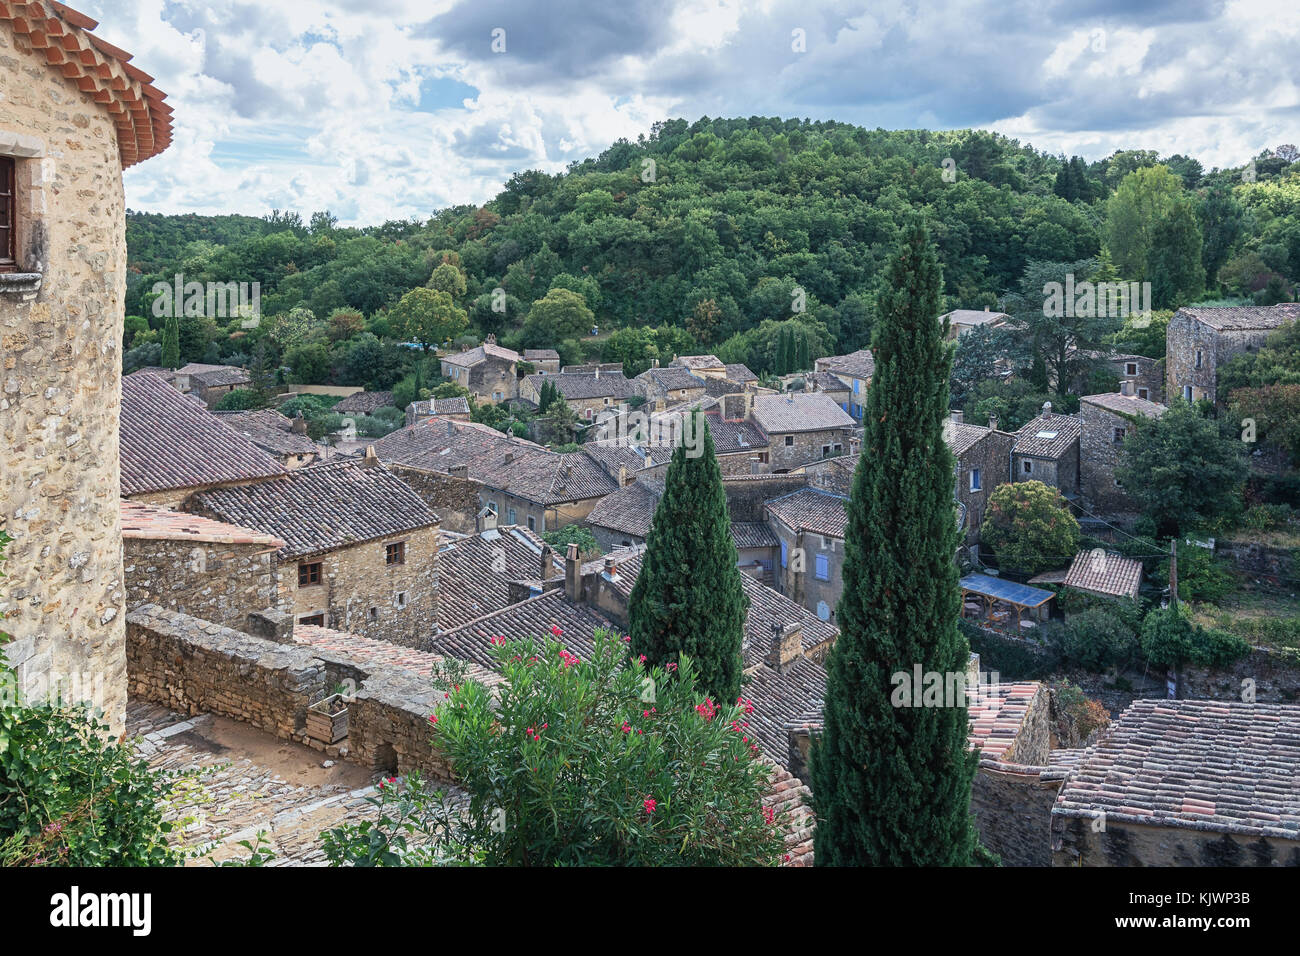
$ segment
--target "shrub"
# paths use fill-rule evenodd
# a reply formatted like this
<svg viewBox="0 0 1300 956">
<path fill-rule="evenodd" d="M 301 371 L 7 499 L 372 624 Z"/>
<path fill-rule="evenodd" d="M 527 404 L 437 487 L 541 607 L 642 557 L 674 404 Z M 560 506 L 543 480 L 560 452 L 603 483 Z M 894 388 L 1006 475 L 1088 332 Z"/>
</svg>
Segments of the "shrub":
<svg viewBox="0 0 1300 956">
<path fill-rule="evenodd" d="M 1134 629 L 1117 613 L 1103 607 L 1091 607 L 1071 616 L 1061 629 L 1061 648 L 1068 662 L 1098 672 L 1114 668 L 1123 668 L 1133 661 L 1139 650 L 1138 640 Z"/>
<path fill-rule="evenodd" d="M 542 533 L 543 539 L 560 553 L 565 554 L 568 543 L 578 543 L 581 554 L 586 558 L 601 554 L 601 549 L 594 536 L 590 530 L 584 526 L 576 524 L 571 524 L 557 530 Z"/>
<path fill-rule="evenodd" d="M 1193 623 L 1178 606 L 1151 610 L 1144 620 L 1140 639 L 1142 655 L 1155 667 L 1178 668 L 1187 663 L 1213 668 L 1224 667 L 1250 652 L 1250 646 L 1239 637 L 1220 630 L 1207 629 Z"/>
<path fill-rule="evenodd" d="M 1105 727 L 1110 723 L 1111 715 L 1100 702 L 1088 698 L 1082 690 L 1067 680 L 1052 690 L 1052 709 L 1056 734 L 1063 747 L 1081 747 L 1095 731 Z"/>
<path fill-rule="evenodd" d="M 543 642 L 497 640 L 494 652 L 505 681 L 495 695 L 475 681 L 453 684 L 431 721 L 433 743 L 457 769 L 458 782 L 469 794 L 468 807 L 455 804 L 417 778 L 384 781 L 377 798 L 378 820 L 341 826 L 322 835 L 327 858 L 333 865 L 424 865 L 453 862 L 493 865 L 773 865 L 780 857 L 783 837 L 771 812 L 760 805 L 770 777 L 748 725 L 749 701 L 724 706 L 697 695 L 693 663 L 684 658 L 677 671 L 627 661 L 624 643 L 611 633 L 597 632 L 593 660 L 581 661 L 552 639 Z"/>
<path fill-rule="evenodd" d="M 222 411 L 240 411 L 261 408 L 265 406 L 265 402 L 259 394 L 253 389 L 233 389 L 222 397 L 215 406 L 215 410 Z"/>
<path fill-rule="evenodd" d="M 1000 568 L 1010 573 L 1027 576 L 1065 564 L 1076 551 L 1079 539 L 1079 526 L 1059 490 L 1036 481 L 1001 484 L 991 495 L 982 528 L 982 538 L 995 551 Z"/>
<path fill-rule="evenodd" d="M 1216 603 L 1233 590 L 1236 582 L 1234 576 L 1220 562 L 1216 562 L 1211 551 L 1205 548 L 1194 546 L 1179 549 L 1177 561 L 1179 597 L 1186 600 Z M 1167 581 L 1169 576 L 1169 560 L 1165 559 L 1159 565 L 1157 574 L 1161 580 Z"/>
</svg>

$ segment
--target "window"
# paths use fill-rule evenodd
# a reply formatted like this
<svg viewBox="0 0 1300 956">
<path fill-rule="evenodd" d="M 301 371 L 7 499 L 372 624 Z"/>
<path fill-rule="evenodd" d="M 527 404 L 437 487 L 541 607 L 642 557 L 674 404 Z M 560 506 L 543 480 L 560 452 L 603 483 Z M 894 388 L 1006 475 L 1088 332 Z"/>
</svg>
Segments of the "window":
<svg viewBox="0 0 1300 956">
<path fill-rule="evenodd" d="M 1192 386 L 1188 385 L 1183 387 L 1183 399 L 1190 403 L 1193 399 L 1193 393 Z"/>
<path fill-rule="evenodd" d="M 829 581 L 829 559 L 828 555 L 822 554 L 817 554 L 815 561 L 815 575 L 818 580 Z"/>
<path fill-rule="evenodd" d="M 782 541 L 780 545 L 780 563 L 782 568 L 788 568 L 788 545 L 786 542 Z"/>
<path fill-rule="evenodd" d="M 386 565 L 400 565 L 405 563 L 405 542 L 390 543 L 386 547 Z"/>
<path fill-rule="evenodd" d="M 516 509 L 510 507 L 507 511 L 507 524 L 513 525 L 517 523 L 516 516 Z"/>
<path fill-rule="evenodd" d="M 1113 429 L 1113 444 L 1120 444 L 1124 439 L 1126 433 L 1126 429 L 1121 427 L 1117 427 Z"/>
<path fill-rule="evenodd" d="M 786 447 L 792 447 L 794 444 L 794 440 L 793 436 L 788 435 L 785 436 L 784 443 Z"/>
<path fill-rule="evenodd" d="M 853 379 L 853 390 L 854 394 L 860 394 L 861 389 L 860 388 L 861 382 L 857 379 Z"/>
<path fill-rule="evenodd" d="M 0 157 L 0 272 L 13 272 L 17 269 L 16 254 L 16 218 L 17 206 L 15 160 L 9 157 Z"/>
<path fill-rule="evenodd" d="M 1126 363 L 1126 375 L 1138 375 L 1138 364 L 1135 362 Z"/>
<path fill-rule="evenodd" d="M 367 609 L 367 621 L 374 622 L 378 621 L 379 615 L 379 611 L 377 606 L 373 606 Z"/>
<path fill-rule="evenodd" d="M 1149 400 L 1149 389 L 1145 388 L 1138 388 L 1138 397 L 1144 400 Z"/>
<path fill-rule="evenodd" d="M 535 530 L 535 517 L 530 514 L 527 518 L 527 525 L 530 530 Z"/>
<path fill-rule="evenodd" d="M 498 514 L 498 504 L 494 501 L 488 501 L 486 506 L 494 515 Z"/>
<path fill-rule="evenodd" d="M 831 612 L 829 606 L 826 602 L 822 601 L 818 603 L 816 612 L 819 619 L 823 621 L 829 621 Z"/>
<path fill-rule="evenodd" d="M 321 583 L 321 574 L 322 566 L 320 562 L 298 564 L 298 584 L 299 588 L 318 585 Z"/>
<path fill-rule="evenodd" d="M 1195 355 L 1195 369 L 1201 369 L 1203 365 L 1203 354 L 1201 350 L 1196 350 Z"/>
<path fill-rule="evenodd" d="M 395 606 L 399 609 L 404 609 L 407 605 L 407 592 L 398 592 L 395 596 Z"/>
<path fill-rule="evenodd" d="M 606 407 L 607 406 L 611 403 L 609 398 L 605 398 L 603 399 L 603 403 Z"/>
<path fill-rule="evenodd" d="M 822 446 L 822 457 L 825 458 L 830 457 L 831 453 L 831 445 L 827 444 Z"/>
<path fill-rule="evenodd" d="M 982 490 L 981 479 L 981 470 L 977 468 L 971 470 L 969 478 L 969 490 L 972 492 L 977 492 Z"/>
<path fill-rule="evenodd" d="M 323 612 L 299 618 L 298 623 L 303 625 L 324 627 L 326 622 L 325 615 Z"/>
<path fill-rule="evenodd" d="M 1023 461 L 1023 465 L 1022 470 L 1024 474 L 1033 474 L 1033 462 L 1027 459 Z"/>
</svg>

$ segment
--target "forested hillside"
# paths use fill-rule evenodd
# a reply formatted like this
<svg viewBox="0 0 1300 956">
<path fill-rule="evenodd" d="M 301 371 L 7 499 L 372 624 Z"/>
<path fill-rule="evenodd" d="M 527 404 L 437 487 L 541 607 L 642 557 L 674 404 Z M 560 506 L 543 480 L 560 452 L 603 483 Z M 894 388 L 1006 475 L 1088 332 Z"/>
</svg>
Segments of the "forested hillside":
<svg viewBox="0 0 1300 956">
<path fill-rule="evenodd" d="M 1300 167 L 1294 146 L 1265 152 L 1240 168 L 1206 173 L 1195 159 L 1129 150 L 1092 164 L 1056 157 L 988 132 L 870 131 L 840 123 L 752 118 L 663 122 L 637 143 L 623 141 L 560 175 L 520 172 L 488 204 L 443 209 L 429 219 L 341 229 L 329 214 L 213 217 L 129 214 L 128 243 L 132 266 L 127 310 L 127 365 L 149 364 L 161 348 L 163 319 L 153 316 L 151 288 L 156 281 L 259 282 L 263 321 L 251 330 L 236 318 L 181 318 L 181 359 L 249 363 L 260 345 L 264 362 L 301 381 L 337 381 L 386 388 L 412 375 L 419 351 L 398 346 L 403 341 L 428 346 L 490 332 L 516 347 L 558 347 L 567 362 L 595 356 L 625 361 L 633 374 L 655 357 L 698 347 L 767 372 L 795 371 L 782 356 L 841 353 L 868 345 L 884 261 L 909 210 L 924 208 L 942 257 L 945 308 L 1033 310 L 1045 275 L 1152 282 L 1157 310 L 1217 296 L 1284 301 L 1300 276 Z M 1123 334 L 1117 322 L 1089 329 L 1080 341 Z M 1137 349 L 1143 332 L 1130 328 L 1128 347 Z M 1028 368 L 1044 357 L 1019 355 Z"/>
</svg>

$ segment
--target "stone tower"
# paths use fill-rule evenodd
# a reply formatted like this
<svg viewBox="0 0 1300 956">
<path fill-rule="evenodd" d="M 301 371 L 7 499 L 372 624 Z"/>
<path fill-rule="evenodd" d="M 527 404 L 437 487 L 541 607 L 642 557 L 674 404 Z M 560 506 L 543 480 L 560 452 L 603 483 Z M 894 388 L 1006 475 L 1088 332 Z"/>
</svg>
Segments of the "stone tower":
<svg viewBox="0 0 1300 956">
<path fill-rule="evenodd" d="M 171 139 L 171 111 L 147 74 L 129 64 L 130 55 L 91 34 L 98 23 L 60 3 L 0 0 L 0 526 L 11 536 L 0 586 L 2 626 L 14 639 L 2 648 L 27 697 L 45 697 L 56 687 L 65 698 L 89 700 L 102 709 L 115 732 L 123 727 L 126 698 L 124 599 L 119 502 L 118 432 L 126 255 L 122 169 L 165 150 Z"/>
</svg>

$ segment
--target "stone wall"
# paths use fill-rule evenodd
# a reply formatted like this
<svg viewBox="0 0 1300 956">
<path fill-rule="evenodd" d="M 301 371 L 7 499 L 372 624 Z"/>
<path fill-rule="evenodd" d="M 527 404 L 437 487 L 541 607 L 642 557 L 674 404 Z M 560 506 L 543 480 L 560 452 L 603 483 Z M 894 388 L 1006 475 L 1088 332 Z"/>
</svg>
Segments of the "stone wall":
<svg viewBox="0 0 1300 956">
<path fill-rule="evenodd" d="M 241 721 L 281 738 L 308 744 L 305 728 L 307 707 L 331 694 L 336 686 L 349 681 L 355 690 L 348 704 L 349 736 L 330 752 L 368 768 L 404 774 L 417 771 L 441 781 L 450 781 L 449 763 L 431 747 L 428 718 L 442 698 L 431 685 L 400 669 L 354 661 L 346 656 L 303 645 L 282 644 L 147 604 L 129 612 L 126 643 L 131 696 L 157 702 L 185 714 L 216 713 Z"/>
<path fill-rule="evenodd" d="M 23 688 L 37 688 L 51 681 L 98 688 L 86 696 L 103 710 L 114 733 L 124 727 L 126 696 L 121 540 L 118 507 L 118 435 L 125 262 L 124 201 L 117 132 L 108 112 L 61 75 L 4 21 L 0 26 L 0 154 L 16 157 L 18 269 L 43 275 L 38 292 L 32 286 L 0 292 L 0 525 L 15 539 L 8 547 L 0 596 L 5 629 L 16 639 L 5 650 Z"/>
<path fill-rule="evenodd" d="M 222 625 L 239 627 L 250 611 L 279 606 L 279 569 L 274 550 L 255 544 L 235 544 L 128 537 L 123 541 L 126 606 L 132 608 L 144 604 L 157 605 Z"/>
<path fill-rule="evenodd" d="M 1051 835 L 1051 811 L 1058 791 L 1067 773 L 1067 769 L 1020 765 L 989 759 L 982 759 L 972 785 L 971 806 L 982 844 L 999 855 L 1004 866 L 1052 866 Z"/>
<path fill-rule="evenodd" d="M 784 434 L 773 434 L 769 436 L 769 452 L 771 471 L 776 472 L 788 471 L 825 458 L 849 453 L 850 433 L 848 429 L 834 428 L 822 430 Z M 828 444 L 832 448 L 829 454 L 823 452 Z M 833 447 L 839 445 L 838 451 Z"/>
<path fill-rule="evenodd" d="M 1248 573 L 1271 577 L 1294 578 L 1300 570 L 1300 549 L 1296 549 L 1264 545 L 1254 541 L 1215 539 L 1215 556 L 1225 558 L 1230 561 L 1239 569 Z"/>
<path fill-rule="evenodd" d="M 489 356 L 476 365 L 467 368 L 442 361 L 442 374 L 471 391 L 479 402 L 495 402 L 518 397 L 518 381 L 515 363 L 505 359 Z"/>
<path fill-rule="evenodd" d="M 1198 866 L 1232 867 L 1247 866 L 1300 866 L 1300 841 L 1179 826 L 1158 826 L 1126 820 L 1119 814 L 1107 814 L 1104 823 L 1088 815 L 1070 816 L 1054 813 L 1051 821 L 1052 865 L 1077 867 Z"/>
<path fill-rule="evenodd" d="M 758 478 L 724 478 L 724 489 L 732 522 L 760 522 L 767 521 L 764 506 L 768 500 L 795 492 L 807 486 L 807 478 L 803 475 L 774 475 Z"/>
<path fill-rule="evenodd" d="M 415 468 L 387 461 L 384 465 L 413 489 L 439 517 L 441 530 L 472 535 L 476 529 L 475 519 L 481 504 L 483 486 L 478 482 L 467 478 L 458 478 L 445 473 Z"/>
<path fill-rule="evenodd" d="M 1128 418 L 1088 402 L 1081 402 L 1079 416 L 1083 421 L 1080 449 L 1081 492 L 1093 510 L 1105 515 L 1134 512 L 1136 506 L 1122 488 L 1115 484 L 1115 468 L 1119 462 L 1122 443 L 1114 442 L 1114 429 L 1123 427 L 1130 436 L 1134 429 L 1134 422 Z"/>
<path fill-rule="evenodd" d="M 1010 480 L 1009 471 L 1011 452 L 1015 437 L 1009 433 L 991 431 L 967 449 L 958 461 L 955 491 L 957 500 L 966 505 L 965 543 L 969 545 L 978 542 L 985 511 L 989 497 L 997 486 Z M 971 475 L 977 468 L 980 476 L 979 490 L 971 490 Z"/>
<path fill-rule="evenodd" d="M 786 564 L 782 567 L 779 547 L 774 572 L 777 590 L 824 620 L 835 622 L 835 611 L 843 590 L 842 568 L 844 557 L 844 541 L 835 537 L 806 532 L 793 532 L 778 521 L 769 520 L 769 525 L 786 548 Z M 825 557 L 828 575 L 825 580 L 817 578 L 817 555 Z"/>
</svg>

